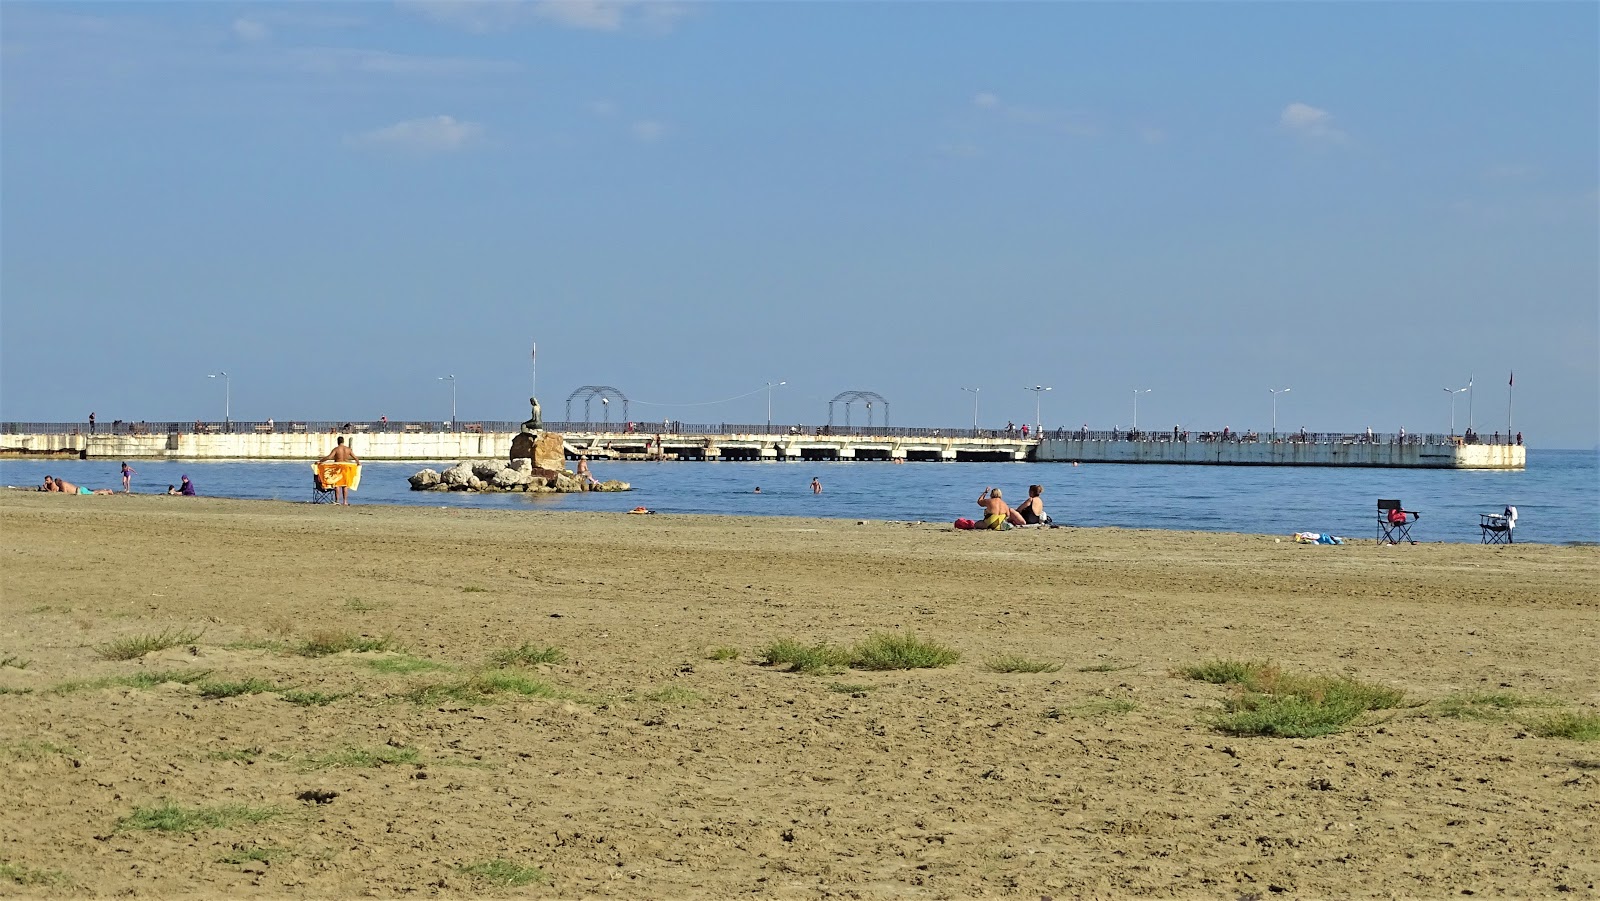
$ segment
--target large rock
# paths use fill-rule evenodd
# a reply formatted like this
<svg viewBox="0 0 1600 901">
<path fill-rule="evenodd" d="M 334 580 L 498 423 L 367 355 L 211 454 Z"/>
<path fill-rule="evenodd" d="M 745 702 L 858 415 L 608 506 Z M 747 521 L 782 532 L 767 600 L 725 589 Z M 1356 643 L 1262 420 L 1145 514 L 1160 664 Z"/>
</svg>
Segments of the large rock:
<svg viewBox="0 0 1600 901">
<path fill-rule="evenodd" d="M 467 490 L 474 479 L 471 463 L 462 462 L 440 474 L 439 483 L 452 490 Z"/>
<path fill-rule="evenodd" d="M 488 480 L 493 487 L 503 490 L 525 490 L 533 480 L 531 472 L 508 467 L 497 472 Z"/>
<path fill-rule="evenodd" d="M 409 478 L 412 490 L 428 490 L 440 485 L 440 473 L 431 469 L 424 469 Z"/>
<path fill-rule="evenodd" d="M 538 433 L 522 432 L 513 437 L 510 454 L 512 460 L 531 459 L 533 467 L 560 471 L 565 469 L 565 460 L 564 439 L 562 435 L 551 433 Z"/>
</svg>

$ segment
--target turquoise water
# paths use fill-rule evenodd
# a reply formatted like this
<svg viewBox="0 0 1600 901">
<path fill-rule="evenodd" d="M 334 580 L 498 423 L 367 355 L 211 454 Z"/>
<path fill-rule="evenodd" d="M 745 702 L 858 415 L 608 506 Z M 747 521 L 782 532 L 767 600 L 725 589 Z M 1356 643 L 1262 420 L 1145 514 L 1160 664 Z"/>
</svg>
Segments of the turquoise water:
<svg viewBox="0 0 1600 901">
<path fill-rule="evenodd" d="M 1600 543 L 1600 452 L 1530 450 L 1526 471 L 1488 471 L 1199 466 L 978 463 L 742 463 L 643 462 L 593 464 L 598 478 L 628 480 L 636 490 L 619 494 L 546 495 L 410 492 L 407 477 L 425 466 L 441 470 L 454 463 L 365 463 L 361 489 L 352 495 L 352 503 L 514 509 L 624 511 L 642 505 L 663 513 L 711 513 L 947 522 L 976 512 L 976 497 L 988 485 L 1000 486 L 1014 503 L 1025 497 L 1028 483 L 1044 484 L 1046 508 L 1061 524 L 1282 534 L 1310 530 L 1362 538 L 1374 537 L 1377 498 L 1397 498 L 1423 515 L 1411 534 L 1420 541 L 1479 542 L 1478 514 L 1518 506 L 1518 542 Z M 135 492 L 159 493 L 188 473 L 202 495 L 250 499 L 309 500 L 310 463 L 133 461 Z M 120 488 L 119 461 L 0 460 L 0 485 L 35 486 L 47 472 L 90 487 Z M 814 475 L 823 481 L 824 493 L 813 496 L 808 483 Z"/>
</svg>

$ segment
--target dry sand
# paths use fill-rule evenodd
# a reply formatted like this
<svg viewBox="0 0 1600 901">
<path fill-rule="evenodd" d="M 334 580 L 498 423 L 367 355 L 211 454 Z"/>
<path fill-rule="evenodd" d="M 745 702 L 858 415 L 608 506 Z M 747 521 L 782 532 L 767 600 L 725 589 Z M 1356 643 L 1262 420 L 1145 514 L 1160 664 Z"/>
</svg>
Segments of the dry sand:
<svg viewBox="0 0 1600 901">
<path fill-rule="evenodd" d="M 1300 546 L 1271 536 L 1067 529 L 960 534 L 941 524 L 350 507 L 135 496 L 72 498 L 0 491 L 0 768 L 10 789 L 0 812 L 0 895 L 310 897 L 434 895 L 657 898 L 1294 897 L 1594 896 L 1600 881 L 1600 744 L 1538 737 L 1529 723 L 1558 709 L 1592 713 L 1600 703 L 1600 549 L 1550 546 Z M 1209 725 L 1229 690 L 1173 675 L 1175 668 L 1219 658 L 1263 658 L 1304 673 L 1341 673 L 1406 690 L 1409 706 L 1373 716 L 1339 734 L 1308 740 L 1228 736 Z M 961 661 L 944 669 L 800 675 L 758 665 L 759 650 L 778 638 L 844 643 L 903 629 L 959 649 Z M 467 680 L 496 650 L 531 643 L 564 649 L 568 661 L 529 669 L 560 695 L 484 702 L 404 699 L 416 688 Z M 193 684 L 83 686 L 82 680 L 195 669 L 347 697 L 303 707 L 272 691 L 210 700 Z M 265 821 L 179 833 L 127 828 L 124 817 L 164 802 L 190 807 L 246 805 L 278 812 Z M 1437 701 L 1466 692 L 1512 692 L 1565 705 L 1479 720 L 1441 716 Z M 293 654 L 293 644 L 322 634 L 391 637 L 406 653 Z M 196 640 L 119 663 L 96 652 L 115 639 L 189 630 Z M 464 869 L 496 860 L 540 870 L 542 881 L 507 889 Z M 997 673 L 984 665 L 1007 654 L 1063 664 L 1056 673 Z M 351 749 L 415 761 L 339 767 L 331 755 Z M 305 791 L 338 792 L 326 805 L 297 799 Z M 444 668 L 395 673 L 421 658 Z"/>
</svg>

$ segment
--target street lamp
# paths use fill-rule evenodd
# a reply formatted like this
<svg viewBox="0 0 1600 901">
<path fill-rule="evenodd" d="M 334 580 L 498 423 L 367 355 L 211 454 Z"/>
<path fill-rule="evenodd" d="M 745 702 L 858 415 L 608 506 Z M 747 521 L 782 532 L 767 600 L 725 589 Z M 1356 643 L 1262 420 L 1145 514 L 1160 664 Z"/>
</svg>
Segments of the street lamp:
<svg viewBox="0 0 1600 901">
<path fill-rule="evenodd" d="M 1038 433 L 1042 428 L 1042 419 L 1040 413 L 1040 398 L 1043 392 L 1052 390 L 1052 388 L 1045 386 L 1032 386 L 1024 389 L 1032 391 L 1036 394 L 1036 411 L 1035 432 Z"/>
<path fill-rule="evenodd" d="M 1141 393 L 1150 393 L 1153 389 L 1136 389 L 1133 390 L 1133 421 L 1132 430 L 1137 433 L 1138 402 L 1138 398 Z"/>
<path fill-rule="evenodd" d="M 1455 426 L 1455 403 L 1456 395 L 1468 391 L 1471 385 L 1458 389 L 1444 388 L 1443 390 L 1449 395 L 1451 412 L 1450 421 L 1450 435 L 1454 436 Z"/>
<path fill-rule="evenodd" d="M 1286 387 L 1282 389 L 1268 389 L 1272 396 L 1272 434 L 1276 437 L 1276 398 L 1279 393 L 1288 393 L 1292 388 Z"/>
<path fill-rule="evenodd" d="M 450 421 L 452 430 L 456 429 L 457 418 L 456 407 L 456 377 L 453 374 L 437 378 L 439 380 L 447 380 L 451 383 L 452 399 L 452 412 Z"/>
<path fill-rule="evenodd" d="M 785 380 L 775 384 L 769 381 L 766 383 L 767 401 L 767 429 L 770 434 L 772 425 L 772 416 L 771 405 L 772 389 L 777 386 L 783 386 L 787 384 Z"/>
<path fill-rule="evenodd" d="M 974 396 L 973 429 L 975 433 L 978 428 L 978 415 L 979 395 L 981 391 L 981 387 L 962 387 L 963 392 L 972 392 Z"/>
<path fill-rule="evenodd" d="M 219 373 L 213 374 L 209 374 L 208 378 L 216 378 L 220 377 L 224 379 L 225 387 L 225 423 L 231 424 L 231 381 L 229 375 L 224 371 L 219 371 Z"/>
<path fill-rule="evenodd" d="M 603 422 L 609 427 L 609 397 L 602 397 L 601 399 L 603 411 Z"/>
</svg>

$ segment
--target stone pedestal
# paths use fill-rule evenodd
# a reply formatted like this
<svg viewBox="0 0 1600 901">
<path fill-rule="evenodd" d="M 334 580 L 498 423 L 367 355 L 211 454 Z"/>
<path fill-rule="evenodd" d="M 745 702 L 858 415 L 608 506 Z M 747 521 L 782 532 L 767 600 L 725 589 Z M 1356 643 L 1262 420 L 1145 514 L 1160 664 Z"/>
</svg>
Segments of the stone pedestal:
<svg viewBox="0 0 1600 901">
<path fill-rule="evenodd" d="M 559 471 L 565 471 L 564 437 L 559 434 L 543 432 L 536 433 L 522 432 L 513 437 L 509 459 L 531 459 L 535 468 Z"/>
</svg>

